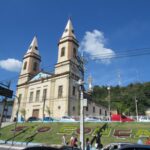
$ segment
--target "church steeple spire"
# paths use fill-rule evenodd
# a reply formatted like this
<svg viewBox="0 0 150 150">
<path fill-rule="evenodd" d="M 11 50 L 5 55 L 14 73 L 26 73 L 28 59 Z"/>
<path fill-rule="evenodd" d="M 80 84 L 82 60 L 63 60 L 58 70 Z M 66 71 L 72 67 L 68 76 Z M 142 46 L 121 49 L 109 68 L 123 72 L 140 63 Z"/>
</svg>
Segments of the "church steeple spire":
<svg viewBox="0 0 150 150">
<path fill-rule="evenodd" d="M 69 19 L 67 23 L 64 31 L 61 38 L 70 37 L 76 38 L 74 32 L 73 26 L 70 18 Z"/>
<path fill-rule="evenodd" d="M 23 63 L 20 75 L 18 82 L 18 85 L 29 81 L 36 73 L 40 71 L 40 67 L 41 57 L 38 50 L 38 44 L 36 36 L 35 35 L 26 53 L 23 58 Z"/>
<path fill-rule="evenodd" d="M 34 53 L 38 55 L 39 55 L 38 46 L 37 37 L 35 35 L 27 51 L 27 53 L 33 52 Z"/>
</svg>

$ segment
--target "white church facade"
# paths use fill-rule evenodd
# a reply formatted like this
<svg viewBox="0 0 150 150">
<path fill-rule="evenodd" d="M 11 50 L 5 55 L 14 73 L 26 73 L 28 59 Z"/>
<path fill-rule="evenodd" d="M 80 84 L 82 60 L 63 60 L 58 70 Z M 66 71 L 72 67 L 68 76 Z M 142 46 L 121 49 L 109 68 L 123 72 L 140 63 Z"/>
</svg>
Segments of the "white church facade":
<svg viewBox="0 0 150 150">
<path fill-rule="evenodd" d="M 83 63 L 81 59 L 78 54 L 78 49 L 79 45 L 75 35 L 71 20 L 69 19 L 67 23 L 66 27 L 59 41 L 58 46 L 58 57 L 54 73 L 49 73 L 41 71 L 40 67 L 41 57 L 39 53 L 38 46 L 37 38 L 34 37 L 26 53 L 23 58 L 23 62 L 22 67 L 18 81 L 16 94 L 18 98 L 15 100 L 13 108 L 12 119 L 15 118 L 18 107 L 18 99 L 20 100 L 19 115 L 23 112 L 25 113 L 26 119 L 32 116 L 39 117 L 37 118 L 42 118 L 45 116 L 50 116 L 59 118 L 62 116 L 79 116 L 80 104 L 80 94 L 78 85 L 76 84 L 79 79 L 84 79 L 84 69 Z M 107 115 L 107 110 L 105 107 L 99 106 L 92 102 L 93 101 L 88 101 L 88 105 L 85 110 L 85 115 L 90 116 L 103 116 Z"/>
</svg>

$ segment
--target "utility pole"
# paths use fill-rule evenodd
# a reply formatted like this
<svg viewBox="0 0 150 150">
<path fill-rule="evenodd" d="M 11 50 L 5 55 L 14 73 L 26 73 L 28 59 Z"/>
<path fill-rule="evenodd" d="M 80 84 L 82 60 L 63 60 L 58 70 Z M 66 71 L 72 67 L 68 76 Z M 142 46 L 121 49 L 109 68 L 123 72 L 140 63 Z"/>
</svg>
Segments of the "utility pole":
<svg viewBox="0 0 150 150">
<path fill-rule="evenodd" d="M 3 121 L 3 117 L 5 109 L 7 102 L 7 98 L 6 95 L 2 102 L 3 106 L 2 104 L 2 112 L 0 118 L 0 129 Z M 6 86 L 9 90 L 11 82 L 9 80 L 8 85 L 4 85 L 4 84 L 2 85 Z"/>
<path fill-rule="evenodd" d="M 83 108 L 84 104 L 83 89 L 84 82 L 80 79 L 79 80 L 77 83 L 80 87 L 80 137 L 81 149 L 84 150 L 84 106 Z"/>
<path fill-rule="evenodd" d="M 84 150 L 85 149 L 84 138 L 84 107 L 87 107 L 87 99 L 84 99 L 84 80 L 83 82 L 80 78 L 79 81 L 76 83 L 79 85 L 80 89 L 80 136 L 81 150 Z M 90 93 L 92 90 L 92 86 L 90 86 L 91 88 L 90 89 Z"/>
<path fill-rule="evenodd" d="M 136 113 L 137 123 L 139 119 L 138 118 L 138 108 L 137 103 L 138 101 L 135 94 L 135 101 Z"/>
<path fill-rule="evenodd" d="M 111 107 L 110 100 L 111 102 L 110 93 L 110 86 L 107 87 L 108 93 L 108 113 L 109 121 L 111 121 Z"/>
</svg>

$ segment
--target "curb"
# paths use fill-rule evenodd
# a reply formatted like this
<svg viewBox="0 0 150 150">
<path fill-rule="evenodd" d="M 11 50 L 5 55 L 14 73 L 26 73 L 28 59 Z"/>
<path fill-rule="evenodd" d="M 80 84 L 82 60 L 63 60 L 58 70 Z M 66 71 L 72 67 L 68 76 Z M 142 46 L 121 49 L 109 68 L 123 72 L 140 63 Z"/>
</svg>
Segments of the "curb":
<svg viewBox="0 0 150 150">
<path fill-rule="evenodd" d="M 17 150 L 21 150 L 26 147 L 15 146 L 7 145 L 1 145 L 0 143 L 0 148 L 15 149 Z"/>
</svg>

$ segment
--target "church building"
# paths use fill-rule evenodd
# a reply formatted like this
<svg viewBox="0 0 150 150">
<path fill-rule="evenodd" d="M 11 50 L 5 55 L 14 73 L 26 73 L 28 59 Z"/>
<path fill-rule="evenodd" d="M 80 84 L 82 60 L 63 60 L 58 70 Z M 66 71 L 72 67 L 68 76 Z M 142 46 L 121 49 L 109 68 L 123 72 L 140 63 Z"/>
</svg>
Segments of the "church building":
<svg viewBox="0 0 150 150">
<path fill-rule="evenodd" d="M 62 116 L 79 116 L 80 102 L 80 92 L 77 83 L 78 79 L 84 79 L 84 68 L 82 59 L 79 57 L 78 50 L 79 44 L 76 38 L 71 20 L 69 19 L 66 26 L 64 31 L 59 41 L 58 46 L 58 57 L 56 65 L 53 73 L 44 72 L 40 67 L 41 57 L 39 53 L 37 37 L 34 37 L 26 53 L 23 58 L 23 62 L 22 67 L 18 81 L 16 94 L 18 98 L 15 100 L 13 108 L 12 119 L 15 118 L 19 103 L 18 104 L 18 100 L 20 101 L 19 112 L 20 116 L 24 112 L 26 119 L 32 116 L 36 117 L 41 118 L 48 116 L 59 118 Z M 97 105 L 91 101 L 88 101 L 88 105 L 85 110 L 85 115 L 97 116 L 102 115 L 107 115 L 107 109 L 101 106 Z"/>
</svg>

